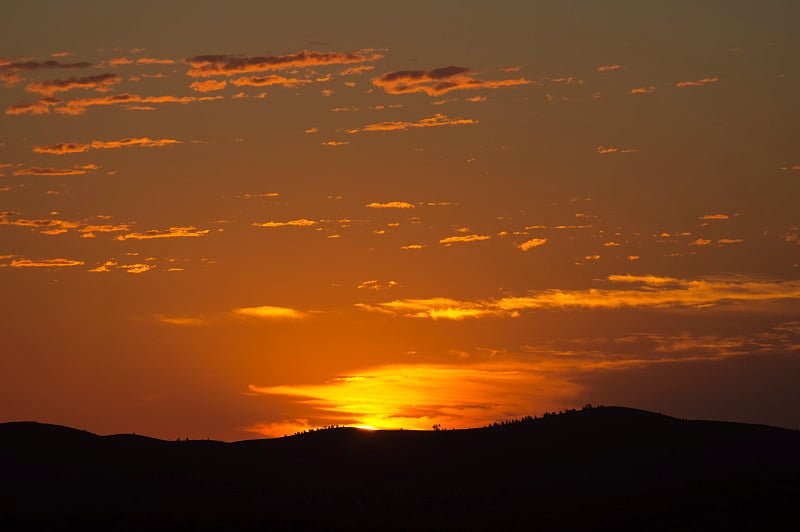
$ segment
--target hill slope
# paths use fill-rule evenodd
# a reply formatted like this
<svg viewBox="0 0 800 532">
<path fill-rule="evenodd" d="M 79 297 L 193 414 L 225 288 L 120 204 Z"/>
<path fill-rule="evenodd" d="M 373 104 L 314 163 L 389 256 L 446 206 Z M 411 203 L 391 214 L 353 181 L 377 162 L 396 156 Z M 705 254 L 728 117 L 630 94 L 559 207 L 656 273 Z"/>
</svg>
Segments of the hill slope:
<svg viewBox="0 0 800 532">
<path fill-rule="evenodd" d="M 171 442 L 135 436 L 100 436 L 64 427 L 31 423 L 0 423 L 0 514 L 13 528 L 154 529 L 430 530 L 453 529 L 703 529 L 757 529 L 790 527 L 800 491 L 800 432 L 756 425 L 684 420 L 621 407 L 600 407 L 482 429 L 431 432 L 334 429 L 285 438 L 228 443 L 203 441 Z"/>
</svg>

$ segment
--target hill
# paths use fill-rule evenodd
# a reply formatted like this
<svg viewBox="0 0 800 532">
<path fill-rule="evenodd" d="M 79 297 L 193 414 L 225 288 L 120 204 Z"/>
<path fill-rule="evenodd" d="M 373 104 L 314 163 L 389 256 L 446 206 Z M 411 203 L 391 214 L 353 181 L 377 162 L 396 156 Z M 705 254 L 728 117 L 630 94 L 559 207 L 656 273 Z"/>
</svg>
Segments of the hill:
<svg viewBox="0 0 800 532">
<path fill-rule="evenodd" d="M 365 431 L 349 428 L 328 429 L 284 438 L 227 443 L 208 441 L 166 441 L 130 435 L 101 436 L 65 427 L 32 423 L 0 423 L 0 508 L 5 530 L 68 529 L 141 530 L 255 529 L 278 530 L 420 530 L 605 529 L 688 530 L 791 529 L 800 492 L 800 432 L 772 427 L 708 421 L 689 421 L 623 407 L 598 407 L 477 429 L 446 431 Z"/>
</svg>

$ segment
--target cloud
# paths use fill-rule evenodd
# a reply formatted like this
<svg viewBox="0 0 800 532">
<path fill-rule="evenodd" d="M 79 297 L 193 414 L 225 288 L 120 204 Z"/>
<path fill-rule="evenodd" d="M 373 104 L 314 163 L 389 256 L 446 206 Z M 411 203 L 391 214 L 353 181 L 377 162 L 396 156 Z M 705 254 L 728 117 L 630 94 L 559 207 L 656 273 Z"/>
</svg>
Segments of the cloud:
<svg viewBox="0 0 800 532">
<path fill-rule="evenodd" d="M 251 225 L 254 227 L 265 227 L 269 228 L 274 227 L 307 227 L 315 225 L 319 222 L 303 218 L 302 219 L 298 219 L 281 222 L 272 221 L 257 223 L 259 222 L 253 222 Z"/>
<path fill-rule="evenodd" d="M 656 91 L 656 87 L 651 85 L 651 86 L 646 87 L 642 87 L 631 89 L 628 93 L 634 95 L 637 94 L 650 94 Z"/>
<path fill-rule="evenodd" d="M 609 65 L 602 65 L 597 67 L 597 71 L 599 72 L 603 72 L 614 71 L 622 69 L 622 66 L 618 64 L 613 64 Z"/>
<path fill-rule="evenodd" d="M 527 251 L 536 247 L 544 245 L 549 240 L 546 238 L 534 238 L 521 243 L 516 246 L 523 251 Z"/>
<path fill-rule="evenodd" d="M 800 299 L 800 281 L 767 281 L 737 277 L 729 279 L 705 279 L 689 280 L 648 275 L 611 275 L 606 280 L 613 285 L 630 285 L 624 288 L 594 288 L 583 290 L 565 290 L 555 289 L 530 292 L 527 296 L 515 297 L 511 296 L 492 300 L 462 301 L 440 297 L 424 299 L 404 299 L 381 303 L 376 305 L 358 304 L 361 309 L 402 317 L 458 320 L 468 318 L 495 317 L 517 317 L 522 310 L 583 308 L 594 309 L 642 308 L 688 308 L 727 307 L 740 308 L 749 304 Z"/>
<path fill-rule="evenodd" d="M 475 89 L 493 89 L 531 84 L 530 80 L 524 78 L 500 80 L 483 80 L 476 78 L 468 67 L 448 66 L 429 71 L 419 70 L 409 70 L 390 72 L 372 80 L 373 84 L 390 94 L 402 94 L 423 92 L 431 96 L 443 94 L 454 90 Z"/>
<path fill-rule="evenodd" d="M 223 99 L 223 96 L 204 96 L 200 97 L 190 96 L 186 96 L 180 97 L 171 95 L 153 96 L 144 97 L 134 94 L 123 93 L 115 95 L 98 98 L 79 99 L 67 101 L 63 106 L 54 108 L 57 113 L 71 115 L 79 115 L 85 113 L 89 107 L 98 106 L 139 104 L 157 104 L 168 103 L 187 104 L 200 102 L 213 101 Z M 129 107 L 129 109 L 135 109 L 135 107 Z"/>
<path fill-rule="evenodd" d="M 155 319 L 162 323 L 170 325 L 194 327 L 208 325 L 209 321 L 203 317 L 172 316 L 160 314 L 155 314 Z"/>
<path fill-rule="evenodd" d="M 205 80 L 203 81 L 197 81 L 190 84 L 191 89 L 198 92 L 209 92 L 221 90 L 227 86 L 227 80 Z"/>
<path fill-rule="evenodd" d="M 24 175 L 47 176 L 57 176 L 80 175 L 86 174 L 89 171 L 99 169 L 96 165 L 89 164 L 91 165 L 78 166 L 71 168 L 63 168 L 41 167 L 36 166 L 27 168 L 21 168 L 17 169 L 12 172 L 14 176 Z"/>
<path fill-rule="evenodd" d="M 477 124 L 478 120 L 458 118 L 452 119 L 441 113 L 437 113 L 432 117 L 422 119 L 416 122 L 397 121 L 374 123 L 376 124 L 369 124 L 361 128 L 351 129 L 346 132 L 353 134 L 361 132 L 388 131 L 399 131 L 418 128 L 460 125 L 468 125 Z"/>
<path fill-rule="evenodd" d="M 342 76 L 355 75 L 360 74 L 367 71 L 373 70 L 375 67 L 372 65 L 357 65 L 359 66 L 349 67 L 341 71 L 340 74 Z"/>
<path fill-rule="evenodd" d="M 745 241 L 742 239 L 738 239 L 722 238 L 717 241 L 718 244 L 722 245 L 733 244 L 742 243 Z"/>
<path fill-rule="evenodd" d="M 90 76 L 32 82 L 25 87 L 25 91 L 38 93 L 44 96 L 51 97 L 59 92 L 63 92 L 78 88 L 87 88 L 101 91 L 108 90 L 109 86 L 120 83 L 122 79 L 116 74 L 108 73 Z"/>
<path fill-rule="evenodd" d="M 168 65 L 176 63 L 176 61 L 172 59 L 164 58 L 157 58 L 144 57 L 136 59 L 136 64 L 151 65 Z"/>
<path fill-rule="evenodd" d="M 290 308 L 273 306 L 258 306 L 256 307 L 245 307 L 233 309 L 232 313 L 243 316 L 265 319 L 280 319 L 296 320 L 308 318 L 308 313 Z"/>
<path fill-rule="evenodd" d="M 323 142 L 320 144 L 324 146 L 335 147 L 342 146 L 350 144 L 350 142 L 348 141 L 342 141 L 331 140 Z"/>
<path fill-rule="evenodd" d="M 193 238 L 206 236 L 211 232 L 208 229 L 200 230 L 193 226 L 185 226 L 181 227 L 171 227 L 166 230 L 150 230 L 145 232 L 133 233 L 128 233 L 115 237 L 115 240 L 145 240 L 154 239 L 177 238 Z"/>
<path fill-rule="evenodd" d="M 719 77 L 713 76 L 715 77 L 709 77 L 698 80 L 690 81 L 681 81 L 676 83 L 675 85 L 677 88 L 698 87 L 717 82 L 719 81 Z"/>
<path fill-rule="evenodd" d="M 91 150 L 96 150 L 115 149 L 129 147 L 143 147 L 148 148 L 161 147 L 176 144 L 180 144 L 183 142 L 172 139 L 151 139 L 148 137 L 131 138 L 109 141 L 103 141 L 95 140 L 88 144 L 70 143 L 63 143 L 45 146 L 37 146 L 32 150 L 37 153 L 46 153 L 60 155 L 74 153 L 82 153 Z"/>
<path fill-rule="evenodd" d="M 54 98 L 42 98 L 34 102 L 21 102 L 11 106 L 6 109 L 5 114 L 10 115 L 32 114 L 35 115 L 49 114 L 51 107 L 61 103 L 61 100 Z"/>
<path fill-rule="evenodd" d="M 312 83 L 318 80 L 294 78 L 289 78 L 278 75 L 270 75 L 259 77 L 255 76 L 235 78 L 230 82 L 237 86 L 246 86 L 261 87 L 277 85 L 287 88 L 294 88 L 300 85 Z"/>
<path fill-rule="evenodd" d="M 692 242 L 691 245 L 700 246 L 707 246 L 707 245 L 711 244 L 711 240 L 700 238 L 699 238 Z"/>
<path fill-rule="evenodd" d="M 501 419 L 554 409 L 564 401 L 575 400 L 580 387 L 560 376 L 544 371 L 536 364 L 506 360 L 479 364 L 407 364 L 380 366 L 360 370 L 351 375 L 337 377 L 320 384 L 269 386 L 249 385 L 249 391 L 258 394 L 284 396 L 300 403 L 314 415 L 324 420 L 321 424 L 341 423 L 387 429 L 408 429 L 429 430 L 435 422 L 449 428 L 482 426 Z M 265 435 L 278 436 L 287 433 L 283 427 L 264 425 L 261 430 L 278 430 L 278 432 L 260 432 Z"/>
<path fill-rule="evenodd" d="M 362 281 L 357 287 L 359 289 L 363 289 L 374 290 L 378 291 L 393 288 L 399 285 L 399 283 L 393 280 L 386 282 L 385 283 L 375 279 Z"/>
<path fill-rule="evenodd" d="M 725 214 L 704 214 L 700 219 L 705 221 L 714 220 L 727 220 L 729 219 L 729 215 Z"/>
<path fill-rule="evenodd" d="M 412 204 L 407 202 L 397 201 L 392 201 L 390 202 L 382 203 L 374 202 L 364 205 L 368 208 L 379 209 L 411 209 L 416 207 Z"/>
<path fill-rule="evenodd" d="M 373 62 L 383 58 L 383 55 L 372 50 L 363 50 L 353 53 L 305 51 L 274 56 L 258 56 L 204 55 L 184 59 L 191 67 L 187 74 L 192 77 L 230 76 L 243 73 L 258 72 L 296 68 Z"/>
<path fill-rule="evenodd" d="M 627 153 L 637 153 L 639 150 L 635 148 L 623 147 L 613 147 L 597 146 L 596 153 L 600 155 L 604 155 L 616 153 L 626 154 Z"/>
<path fill-rule="evenodd" d="M 401 249 L 406 250 L 416 250 L 421 249 L 426 246 L 419 244 L 407 244 L 409 245 L 405 245 L 401 246 Z"/>
<path fill-rule="evenodd" d="M 77 260 L 62 258 L 44 259 L 34 260 L 22 258 L 23 259 L 13 259 L 9 266 L 15 268 L 27 268 L 31 267 L 38 268 L 56 268 L 82 266 L 85 262 Z"/>
<path fill-rule="evenodd" d="M 52 69 L 81 69 L 93 66 L 90 62 L 63 63 L 53 60 L 47 61 L 34 61 L 8 62 L 4 63 L 0 60 L 0 78 L 4 81 L 7 86 L 13 86 L 23 80 L 19 73 L 39 70 Z"/>
<path fill-rule="evenodd" d="M 469 234 L 471 235 L 460 235 L 447 237 L 440 240 L 439 243 L 443 244 L 448 245 L 455 243 L 466 243 L 487 240 L 491 238 L 491 236 L 485 235 Z"/>
</svg>

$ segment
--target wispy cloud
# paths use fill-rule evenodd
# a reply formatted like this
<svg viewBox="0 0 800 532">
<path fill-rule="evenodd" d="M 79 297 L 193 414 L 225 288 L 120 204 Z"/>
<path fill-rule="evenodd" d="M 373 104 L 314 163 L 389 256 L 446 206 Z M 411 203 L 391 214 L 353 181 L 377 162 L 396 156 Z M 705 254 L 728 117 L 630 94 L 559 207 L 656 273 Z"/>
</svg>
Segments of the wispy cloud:
<svg viewBox="0 0 800 532">
<path fill-rule="evenodd" d="M 635 148 L 627 147 L 615 147 L 597 146 L 596 153 L 600 155 L 605 155 L 617 153 L 623 154 L 632 153 L 637 153 L 639 150 Z"/>
<path fill-rule="evenodd" d="M 15 268 L 53 268 L 74 267 L 83 265 L 84 261 L 64 258 L 40 259 L 31 259 L 21 258 L 19 259 L 13 259 L 8 266 Z"/>
<path fill-rule="evenodd" d="M 270 306 L 257 306 L 255 307 L 247 307 L 235 308 L 232 312 L 237 315 L 248 317 L 264 319 L 293 320 L 306 319 L 310 313 L 286 307 Z"/>
<path fill-rule="evenodd" d="M 170 103 L 187 105 L 192 103 L 214 101 L 223 99 L 223 96 L 175 96 L 171 95 L 151 96 L 144 97 L 136 94 L 123 93 L 109 96 L 96 98 L 78 99 L 66 101 L 65 104 L 54 109 L 56 113 L 71 115 L 79 115 L 84 113 L 91 107 L 98 106 L 121 105 L 144 104 L 161 104 Z M 128 109 L 135 109 L 135 106 Z"/>
<path fill-rule="evenodd" d="M 277 75 L 270 75 L 266 76 L 254 76 L 235 78 L 230 82 L 239 87 L 243 86 L 262 87 L 275 85 L 287 88 L 294 88 L 301 85 L 313 83 L 319 80 L 290 77 L 292 78 Z"/>
<path fill-rule="evenodd" d="M 480 241 L 487 240 L 492 237 L 487 235 L 469 234 L 471 235 L 459 235 L 447 237 L 438 241 L 442 244 L 449 245 L 455 243 L 467 243 Z"/>
<path fill-rule="evenodd" d="M 612 64 L 608 65 L 602 65 L 597 67 L 597 71 L 600 72 L 605 72 L 614 71 L 622 69 L 622 66 L 618 64 Z"/>
<path fill-rule="evenodd" d="M 86 174 L 89 171 L 98 169 L 98 165 L 88 164 L 90 165 L 77 166 L 70 168 L 63 168 L 41 167 L 36 166 L 16 169 L 11 173 L 16 176 L 23 175 L 46 176 L 57 176 L 80 175 Z"/>
<path fill-rule="evenodd" d="M 4 81 L 7 86 L 12 86 L 18 83 L 24 79 L 19 73 L 50 69 L 68 69 L 66 70 L 89 68 L 93 64 L 86 62 L 63 63 L 55 60 L 39 61 L 32 60 L 30 61 L 6 62 L 0 62 L 0 78 Z"/>
<path fill-rule="evenodd" d="M 174 316 L 159 314 L 155 314 L 155 319 L 162 323 L 169 325 L 195 327 L 208 325 L 209 321 L 205 317 L 185 316 Z"/>
<path fill-rule="evenodd" d="M 346 132 L 353 134 L 364 132 L 389 131 L 400 131 L 417 128 L 436 127 L 442 126 L 465 125 L 477 124 L 478 120 L 459 118 L 450 118 L 443 114 L 438 113 L 431 117 L 422 119 L 416 122 L 398 121 L 391 121 L 369 124 L 360 128 L 350 129 Z"/>
<path fill-rule="evenodd" d="M 180 144 L 183 142 L 173 139 L 151 139 L 148 137 L 142 137 L 138 138 L 130 138 L 108 141 L 104 141 L 96 140 L 86 144 L 74 143 L 62 143 L 44 146 L 37 146 L 32 150 L 37 153 L 44 153 L 60 155 L 74 153 L 79 153 L 86 152 L 90 150 L 97 150 L 114 149 L 130 147 L 141 147 L 148 148 L 161 147 L 176 144 Z"/>
<path fill-rule="evenodd" d="M 534 238 L 529 240 L 528 240 L 517 245 L 517 247 L 523 251 L 527 251 L 534 248 L 541 246 L 547 243 L 548 239 L 546 238 Z"/>
<path fill-rule="evenodd" d="M 402 94 L 422 92 L 432 96 L 443 94 L 454 90 L 475 89 L 496 89 L 531 84 L 530 80 L 524 78 L 497 80 L 483 80 L 475 77 L 468 67 L 448 66 L 428 71 L 420 70 L 409 70 L 390 72 L 372 80 L 373 84 L 390 94 Z"/>
<path fill-rule="evenodd" d="M 719 81 L 719 77 L 713 76 L 715 77 L 709 77 L 697 80 L 689 81 L 681 81 L 676 83 L 675 86 L 678 88 L 696 87 L 700 87 L 708 84 L 715 83 Z"/>
<path fill-rule="evenodd" d="M 49 98 L 42 98 L 34 102 L 22 102 L 12 105 L 5 110 L 5 114 L 10 115 L 15 115 L 30 114 L 35 115 L 50 114 L 50 108 L 62 102 L 61 100 L 47 97 Z"/>
<path fill-rule="evenodd" d="M 254 227 L 262 227 L 266 228 L 281 227 L 307 227 L 315 225 L 319 222 L 303 218 L 302 219 L 298 219 L 283 221 L 253 222 L 252 225 Z"/>
<path fill-rule="evenodd" d="M 121 78 L 117 74 L 109 73 L 104 73 L 90 76 L 40 81 L 30 83 L 25 87 L 25 91 L 38 93 L 44 96 L 51 97 L 59 92 L 63 92 L 78 88 L 92 89 L 102 91 L 109 90 L 110 86 L 121 82 Z"/>
<path fill-rule="evenodd" d="M 651 86 L 635 88 L 630 90 L 629 93 L 630 94 L 634 95 L 639 94 L 650 94 L 656 91 L 656 87 L 652 85 Z"/>
<path fill-rule="evenodd" d="M 204 93 L 209 92 L 221 90 L 227 86 L 227 80 L 204 80 L 202 81 L 197 81 L 190 84 L 190 88 L 195 91 Z"/>
<path fill-rule="evenodd" d="M 187 74 L 192 77 L 230 76 L 243 73 L 258 72 L 296 68 L 373 62 L 383 58 L 383 54 L 370 50 L 363 50 L 356 52 L 328 52 L 304 51 L 274 56 L 243 56 L 221 55 L 203 55 L 184 59 L 191 67 Z"/>
<path fill-rule="evenodd" d="M 380 209 L 410 209 L 415 208 L 415 205 L 411 203 L 400 201 L 392 201 L 383 203 L 376 202 L 372 202 L 365 205 L 367 208 Z"/>
<path fill-rule="evenodd" d="M 521 311 L 534 309 L 571 308 L 610 309 L 629 307 L 670 308 L 739 307 L 773 301 L 800 299 L 800 281 L 768 281 L 741 278 L 688 280 L 657 276 L 611 275 L 607 279 L 612 285 L 625 284 L 626 288 L 593 288 L 585 290 L 552 290 L 534 291 L 526 296 L 474 301 L 463 301 L 440 297 L 424 299 L 403 299 L 373 305 L 359 304 L 362 309 L 398 316 L 437 319 L 458 319 L 502 316 L 517 317 Z"/>
<path fill-rule="evenodd" d="M 730 218 L 729 215 L 725 214 L 721 214 L 717 213 L 719 214 L 707 214 L 703 215 L 700 219 L 704 221 L 710 221 L 727 220 Z"/>
<path fill-rule="evenodd" d="M 128 233 L 115 237 L 115 240 L 145 240 L 154 239 L 177 238 L 194 238 L 206 236 L 211 232 L 207 229 L 198 229 L 193 226 L 185 226 L 181 227 L 171 227 L 166 230 L 151 230 L 144 232 L 138 232 Z"/>
</svg>

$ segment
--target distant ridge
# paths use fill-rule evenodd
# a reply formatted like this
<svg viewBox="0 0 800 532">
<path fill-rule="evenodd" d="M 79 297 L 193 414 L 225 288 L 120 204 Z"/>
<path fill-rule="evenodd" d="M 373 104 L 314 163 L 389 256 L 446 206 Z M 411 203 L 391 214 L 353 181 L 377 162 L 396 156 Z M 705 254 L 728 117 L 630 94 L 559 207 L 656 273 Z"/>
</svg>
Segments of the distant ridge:
<svg viewBox="0 0 800 532">
<path fill-rule="evenodd" d="M 596 407 L 501 423 L 478 429 L 430 431 L 366 431 L 350 428 L 320 430 L 289 437 L 227 443 L 211 441 L 167 441 L 132 435 L 100 436 L 67 427 L 26 422 L 0 424 L 0 514 L 11 529 L 180 530 L 264 529 L 271 530 L 485 530 L 576 529 L 696 530 L 780 529 L 796 517 L 796 501 L 800 499 L 800 432 L 776 427 L 711 421 L 689 421 L 625 407 Z"/>
</svg>

